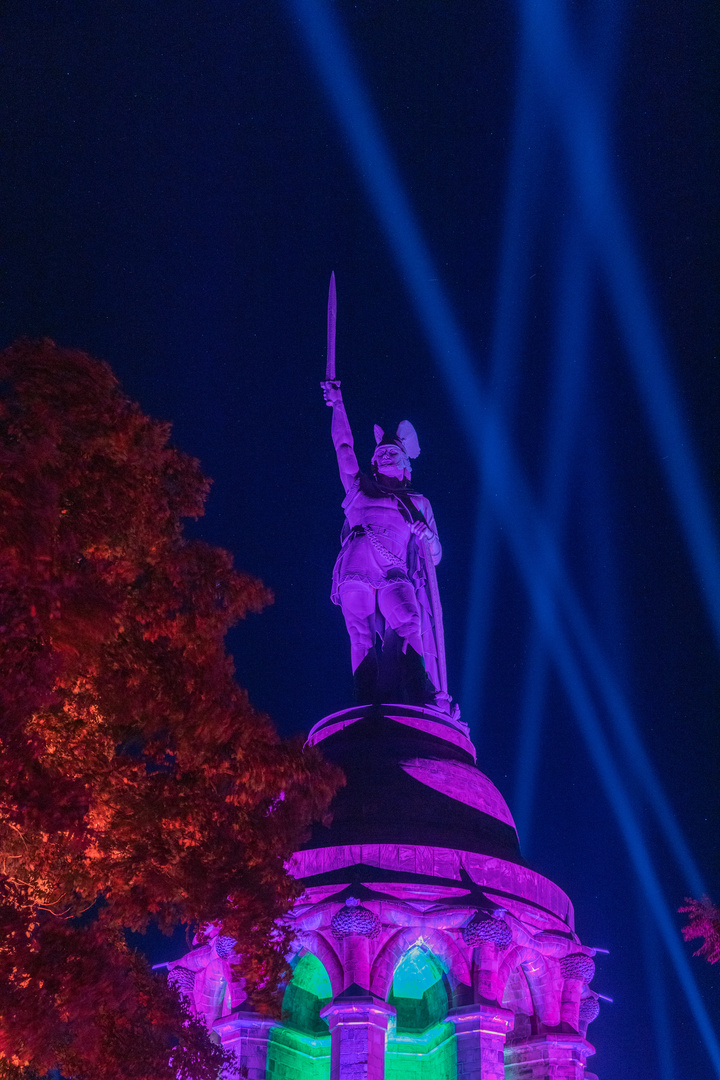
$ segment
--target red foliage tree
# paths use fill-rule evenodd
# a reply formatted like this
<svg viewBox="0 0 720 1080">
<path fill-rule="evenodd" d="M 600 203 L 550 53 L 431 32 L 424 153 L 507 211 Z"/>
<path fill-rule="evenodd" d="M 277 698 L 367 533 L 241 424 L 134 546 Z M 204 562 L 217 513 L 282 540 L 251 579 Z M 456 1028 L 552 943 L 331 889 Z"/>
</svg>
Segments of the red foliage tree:
<svg viewBox="0 0 720 1080">
<path fill-rule="evenodd" d="M 214 1076 L 222 1055 L 140 957 L 127 948 L 122 930 L 144 931 L 151 919 L 162 928 L 218 921 L 237 942 L 242 970 L 263 1006 L 284 973 L 285 934 L 277 921 L 299 892 L 283 865 L 305 835 L 309 822 L 324 813 L 339 778 L 314 752 L 280 740 L 267 717 L 255 711 L 237 682 L 223 640 L 228 628 L 248 611 L 258 611 L 271 597 L 259 582 L 234 570 L 228 553 L 182 536 L 182 518 L 201 515 L 208 487 L 196 461 L 169 445 L 169 427 L 147 417 L 125 396 L 107 364 L 47 342 L 18 342 L 0 354 L 0 1042 L 0 1075 L 25 1067 L 41 1073 L 57 1065 L 65 1076 L 99 1080 L 163 1080 L 173 1075 Z"/>
<path fill-rule="evenodd" d="M 699 900 L 686 898 L 684 907 L 680 908 L 679 912 L 690 914 L 690 920 L 688 925 L 682 928 L 683 938 L 687 941 L 701 937 L 705 939 L 700 948 L 695 951 L 694 955 L 700 955 L 705 957 L 709 963 L 713 964 L 720 961 L 720 908 L 712 903 L 708 897 L 704 896 Z"/>
</svg>

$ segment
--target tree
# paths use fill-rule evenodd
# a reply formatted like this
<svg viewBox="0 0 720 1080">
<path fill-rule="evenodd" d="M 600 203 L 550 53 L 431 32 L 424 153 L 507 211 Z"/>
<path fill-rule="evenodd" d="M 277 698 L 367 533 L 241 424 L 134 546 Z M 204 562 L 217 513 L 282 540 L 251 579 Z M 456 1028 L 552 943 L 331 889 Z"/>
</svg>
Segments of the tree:
<svg viewBox="0 0 720 1080">
<path fill-rule="evenodd" d="M 684 907 L 679 908 L 680 913 L 688 913 L 691 917 L 688 925 L 682 928 L 683 939 L 687 941 L 701 937 L 704 938 L 704 942 L 694 955 L 700 955 L 705 957 L 709 963 L 713 964 L 720 961 L 720 908 L 712 903 L 708 897 L 704 896 L 699 901 L 691 898 L 686 898 Z"/>
<path fill-rule="evenodd" d="M 315 751 L 279 739 L 268 717 L 253 709 L 236 679 L 223 639 L 233 622 L 272 599 L 260 582 L 234 570 L 227 552 L 183 537 L 182 518 L 201 516 L 209 485 L 196 461 L 171 446 L 168 425 L 152 420 L 125 396 L 107 364 L 46 341 L 17 343 L 0 354 L 0 1019 L 0 1076 L 25 1067 L 40 1073 L 57 1066 L 65 1076 L 103 1080 L 162 1080 L 178 1073 L 209 1078 L 223 1056 L 139 956 L 129 951 L 122 931 L 216 922 L 236 940 L 240 966 L 260 1007 L 267 1007 L 285 970 L 287 932 L 278 921 L 300 890 L 283 865 L 307 833 L 308 824 L 325 813 L 339 778 Z"/>
</svg>

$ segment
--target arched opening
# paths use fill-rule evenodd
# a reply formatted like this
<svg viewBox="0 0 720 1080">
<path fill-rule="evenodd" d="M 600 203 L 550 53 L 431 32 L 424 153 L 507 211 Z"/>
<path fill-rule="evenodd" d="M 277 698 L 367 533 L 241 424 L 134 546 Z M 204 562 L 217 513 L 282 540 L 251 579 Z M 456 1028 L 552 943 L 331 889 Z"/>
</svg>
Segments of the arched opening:
<svg viewBox="0 0 720 1080">
<path fill-rule="evenodd" d="M 406 950 L 395 969 L 387 1002 L 395 1007 L 397 1014 L 396 1022 L 388 1033 L 386 1060 L 386 1080 L 456 1080 L 457 1072 L 454 1025 L 444 1021 L 451 1003 L 446 972 L 440 960 L 422 945 L 417 944 Z"/>
<path fill-rule="evenodd" d="M 293 961 L 293 975 L 285 990 L 282 1006 L 282 1025 L 272 1029 L 268 1043 L 267 1075 L 275 1080 L 294 1080 L 301 1075 L 304 1080 L 330 1080 L 330 1037 L 327 1022 L 320 1017 L 320 1011 L 332 998 L 331 984 L 326 968 L 317 956 L 308 952 Z"/>
<path fill-rule="evenodd" d="M 332 991 L 329 976 L 322 962 L 313 953 L 306 953 L 295 963 L 292 978 L 284 993 L 282 1007 L 282 1021 L 284 1025 L 296 1031 L 313 1036 L 329 1035 L 328 1023 L 319 1016 L 321 1008 L 332 999 Z"/>
</svg>

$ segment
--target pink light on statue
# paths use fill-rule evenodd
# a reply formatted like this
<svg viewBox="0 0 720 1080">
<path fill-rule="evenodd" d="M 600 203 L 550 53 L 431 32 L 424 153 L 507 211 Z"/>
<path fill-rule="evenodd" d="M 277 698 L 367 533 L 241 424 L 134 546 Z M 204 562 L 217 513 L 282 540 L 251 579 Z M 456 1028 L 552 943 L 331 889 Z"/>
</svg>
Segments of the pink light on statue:
<svg viewBox="0 0 720 1080">
<path fill-rule="evenodd" d="M 328 304 L 328 349 L 325 381 L 321 385 L 326 403 L 332 410 L 331 432 L 345 497 L 342 504 L 346 519 L 342 534 L 342 546 L 333 571 L 332 601 L 341 607 L 350 639 L 351 657 L 357 700 L 361 704 L 392 700 L 417 705 L 436 704 L 451 713 L 447 684 L 442 615 L 435 569 L 442 553 L 430 501 L 411 489 L 412 461 L 421 454 L 416 430 L 408 420 L 401 421 L 394 436 L 374 425 L 376 447 L 369 475 L 360 470 L 339 380 L 335 378 L 335 335 L 337 306 L 334 272 L 331 276 Z M 383 640 L 379 658 L 376 652 L 376 638 Z"/>
<path fill-rule="evenodd" d="M 325 381 L 322 386 L 326 402 L 333 410 L 331 431 L 345 496 L 342 505 L 346 516 L 341 551 L 334 567 L 332 598 L 342 609 L 350 639 L 351 659 L 359 704 L 376 703 L 382 698 L 419 705 L 440 702 L 448 706 L 441 610 L 436 596 L 435 569 L 442 553 L 430 501 L 410 488 L 411 461 L 421 453 L 416 433 L 409 421 L 401 421 L 395 435 L 388 436 L 375 425 L 376 446 L 370 476 L 360 470 L 339 381 Z M 383 643 L 380 658 L 376 653 L 376 639 L 379 635 Z"/>
</svg>

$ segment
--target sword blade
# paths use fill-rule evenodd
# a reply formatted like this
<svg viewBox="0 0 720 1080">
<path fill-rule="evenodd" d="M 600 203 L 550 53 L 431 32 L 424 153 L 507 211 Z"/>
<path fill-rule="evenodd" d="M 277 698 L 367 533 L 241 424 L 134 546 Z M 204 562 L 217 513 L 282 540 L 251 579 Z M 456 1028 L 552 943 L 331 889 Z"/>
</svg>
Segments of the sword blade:
<svg viewBox="0 0 720 1080">
<path fill-rule="evenodd" d="M 337 303 L 335 277 L 334 270 L 331 274 L 328 298 L 327 321 L 327 350 L 326 373 L 326 381 L 331 381 L 335 380 L 335 345 L 337 310 Z"/>
<path fill-rule="evenodd" d="M 443 693 L 447 694 L 448 687 L 447 682 L 447 672 L 444 633 L 442 610 L 439 593 L 436 568 L 433 561 L 429 543 L 423 540 L 421 545 L 424 559 L 434 624 L 434 635 L 437 652 L 438 672 L 440 684 L 439 690 Z"/>
</svg>

